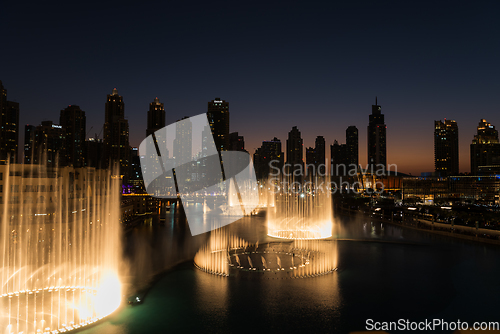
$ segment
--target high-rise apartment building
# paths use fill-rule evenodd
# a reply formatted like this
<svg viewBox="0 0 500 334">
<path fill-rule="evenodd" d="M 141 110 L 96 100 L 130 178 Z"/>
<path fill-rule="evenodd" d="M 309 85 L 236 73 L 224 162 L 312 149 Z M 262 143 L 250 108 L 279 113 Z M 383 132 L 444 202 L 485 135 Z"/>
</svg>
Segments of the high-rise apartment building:
<svg viewBox="0 0 500 334">
<path fill-rule="evenodd" d="M 306 154 L 307 174 L 313 177 L 319 175 L 324 176 L 326 172 L 326 167 L 325 162 L 326 164 L 325 153 L 325 140 L 323 136 L 317 136 L 315 143 L 315 147 L 313 148 L 311 147 L 306 149 Z"/>
<path fill-rule="evenodd" d="M 122 96 L 118 95 L 116 87 L 111 94 L 107 95 L 107 101 L 105 105 L 104 141 L 103 139 L 104 149 L 104 157 L 107 161 L 103 161 L 103 166 L 109 166 L 109 163 L 119 163 L 119 172 L 123 177 L 126 182 L 128 178 L 130 153 L 129 140 L 129 126 L 128 122 L 124 117 L 124 104 Z"/>
<path fill-rule="evenodd" d="M 152 134 L 156 131 L 164 127 L 165 127 L 165 113 L 164 104 L 159 101 L 157 96 L 154 101 L 150 104 L 149 109 L 147 115 L 147 122 L 146 137 Z"/>
<path fill-rule="evenodd" d="M 358 130 L 356 126 L 349 126 L 346 130 L 346 147 L 347 153 L 346 151 L 348 166 L 349 166 L 349 170 L 359 165 L 359 149 Z"/>
<path fill-rule="evenodd" d="M 229 103 L 219 98 L 216 98 L 208 103 L 208 108 L 207 115 L 208 119 L 212 132 L 214 140 L 217 150 L 222 151 L 229 149 Z"/>
<path fill-rule="evenodd" d="M 334 144 L 330 146 L 331 156 L 331 171 L 333 176 L 347 176 L 345 175 L 355 176 L 351 170 L 357 170 L 357 166 L 359 165 L 358 150 L 358 129 L 354 126 L 349 126 L 346 130 L 346 144 L 339 144 L 337 140 L 334 141 Z"/>
<path fill-rule="evenodd" d="M 18 159 L 19 131 L 19 103 L 10 101 L 7 100 L 7 91 L 3 86 L 0 80 L 0 164 L 4 164 L 8 162 L 13 163 L 17 163 Z"/>
<path fill-rule="evenodd" d="M 378 103 L 376 98 L 376 104 L 372 106 L 372 113 L 369 117 L 368 134 L 367 138 L 368 140 L 368 166 L 371 170 L 376 171 L 380 169 L 386 170 L 387 166 L 386 141 L 386 126 L 384 120 L 384 114 L 381 113 L 381 107 Z"/>
<path fill-rule="evenodd" d="M 445 120 L 443 121 L 435 121 L 434 136 L 434 150 L 435 172 L 441 176 L 454 175 L 458 175 L 459 171 L 459 149 L 458 128 L 457 123 L 453 120 Z"/>
<path fill-rule="evenodd" d="M 303 142 L 300 131 L 298 129 L 295 125 L 288 134 L 288 138 L 286 142 L 286 148 L 287 152 L 286 161 L 288 169 L 287 173 L 296 174 L 295 177 L 301 179 L 299 174 L 303 174 L 304 169 L 303 156 Z M 298 171 L 302 171 L 302 173 L 296 172 Z"/>
<path fill-rule="evenodd" d="M 87 164 L 85 163 L 86 153 L 86 118 L 85 111 L 82 111 L 78 105 L 71 105 L 60 111 L 60 124 L 65 131 L 66 138 L 65 145 L 65 156 L 62 160 L 64 165 L 75 167 L 83 167 Z"/>
<path fill-rule="evenodd" d="M 270 173 L 271 172 L 275 174 L 278 172 L 275 170 L 271 170 L 271 165 L 276 168 L 282 170 L 284 163 L 284 154 L 282 150 L 282 143 L 278 138 L 274 137 L 271 141 L 263 141 L 262 146 L 255 151 L 253 160 L 254 162 L 254 167 L 257 179 L 257 180 L 266 182 L 268 178 Z"/>
<path fill-rule="evenodd" d="M 60 125 L 55 124 L 51 121 L 44 121 L 35 129 L 34 144 L 32 149 L 33 155 L 33 162 L 36 164 L 40 164 L 52 167 L 63 166 L 66 159 L 66 136 L 65 129 Z"/>
<path fill-rule="evenodd" d="M 474 175 L 478 175 L 479 167 L 494 166 L 500 166 L 500 144 L 497 131 L 494 126 L 489 123 L 484 119 L 481 119 L 477 128 L 477 135 L 475 135 L 470 147 L 470 155 L 471 173 Z"/>
</svg>

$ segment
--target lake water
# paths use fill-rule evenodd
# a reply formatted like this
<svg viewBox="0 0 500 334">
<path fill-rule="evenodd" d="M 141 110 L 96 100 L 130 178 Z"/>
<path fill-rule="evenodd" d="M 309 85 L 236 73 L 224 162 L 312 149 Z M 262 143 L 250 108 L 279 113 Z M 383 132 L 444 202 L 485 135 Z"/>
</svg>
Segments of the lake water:
<svg viewBox="0 0 500 334">
<path fill-rule="evenodd" d="M 219 277 L 197 270 L 190 261 L 183 262 L 163 273 L 148 293 L 143 304 L 123 307 L 107 319 L 82 333 L 128 333 L 199 332 L 222 333 L 275 332 L 345 333 L 364 330 L 367 319 L 378 321 L 396 321 L 406 319 L 416 322 L 441 318 L 447 322 L 467 321 L 471 327 L 473 322 L 500 321 L 498 302 L 500 298 L 500 247 L 458 240 L 355 217 L 336 217 L 335 222 L 334 238 L 338 239 L 336 250 L 339 271 L 313 278 L 291 279 L 274 279 L 272 274 L 257 276 L 253 279 Z M 147 281 L 150 276 L 181 261 L 191 259 L 196 251 L 206 240 L 206 235 L 191 237 L 185 222 L 171 213 L 163 224 L 146 223 L 127 235 L 127 252 L 131 258 L 129 283 L 138 286 Z M 251 242 L 267 242 L 278 240 L 266 237 L 265 217 L 247 217 L 227 227 L 234 233 Z"/>
</svg>

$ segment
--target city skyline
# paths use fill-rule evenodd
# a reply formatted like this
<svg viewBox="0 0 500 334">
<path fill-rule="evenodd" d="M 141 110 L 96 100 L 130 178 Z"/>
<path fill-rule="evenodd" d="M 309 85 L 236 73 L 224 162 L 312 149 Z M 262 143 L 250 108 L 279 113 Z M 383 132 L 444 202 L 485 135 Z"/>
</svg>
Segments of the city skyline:
<svg viewBox="0 0 500 334">
<path fill-rule="evenodd" d="M 460 130 L 459 141 L 463 144 L 459 145 L 460 166 L 459 171 L 461 173 L 467 173 L 472 171 L 470 155 L 470 145 L 474 139 L 475 133 L 471 139 L 470 142 L 464 141 L 463 135 L 463 131 Z M 391 152 L 389 150 L 387 164 L 396 164 L 399 172 L 411 174 L 417 176 L 423 173 L 435 171 L 435 152 L 432 152 L 432 156 L 430 162 L 426 161 L 427 162 L 421 165 L 428 165 L 430 168 L 419 170 L 415 169 L 419 166 L 407 165 L 410 169 L 410 170 L 400 168 L 401 166 L 405 167 L 405 164 L 398 164 L 392 161 L 401 159 L 401 157 L 394 157 L 391 159 Z M 358 154 L 359 162 L 364 168 L 368 164 L 368 160 L 366 156 L 368 151 L 368 145 L 366 145 L 367 137 L 367 133 L 363 131 L 359 131 L 359 152 Z M 245 145 L 248 151 L 253 155 L 263 142 L 272 139 L 262 138 L 264 135 L 257 134 L 261 137 L 250 136 L 246 137 L 245 135 L 239 136 L 245 138 Z M 326 137 L 323 135 L 309 133 L 305 135 L 301 133 L 303 144 L 302 160 L 304 164 L 307 163 L 306 158 L 306 154 L 307 146 L 314 147 L 315 143 L 316 137 Z M 159 98 L 155 97 L 153 102 L 148 103 L 149 107 L 149 111 L 145 106 L 143 116 L 146 120 L 146 128 L 142 129 L 142 132 L 147 132 L 147 121 L 151 113 L 151 105 L 158 103 L 160 105 Z M 341 140 L 343 134 L 330 134 L 325 140 L 326 146 L 332 145 L 337 141 Z M 19 162 L 24 160 L 22 149 L 25 145 L 24 140 L 25 140 L 24 136 L 20 131 L 19 140 Z M 161 112 L 165 114 L 164 119 L 166 119 L 165 123 L 161 123 L 166 125 L 176 122 L 168 119 L 172 118 L 167 109 L 163 107 L 163 103 L 161 103 L 162 107 Z M 234 126 L 230 126 L 229 131 L 232 135 L 236 132 L 240 132 L 240 134 L 247 133 L 252 133 L 246 129 L 240 130 L 234 128 Z M 90 132 L 93 130 L 99 129 L 99 126 L 92 125 L 88 131 L 87 140 L 90 138 L 94 138 L 94 134 Z M 132 131 L 129 131 L 129 137 L 134 138 L 140 137 L 135 133 L 137 129 L 137 124 Z M 104 123 L 103 124 L 99 134 L 95 133 L 102 141 L 103 137 Z M 20 124 L 20 127 L 24 129 L 27 126 L 33 126 L 34 122 L 30 124 Z M 380 107 L 376 98 L 375 105 L 372 105 L 372 114 L 375 107 Z M 64 110 L 71 108 L 80 108 L 79 106 L 73 105 L 69 105 Z M 131 138 L 130 142 L 130 147 L 137 147 L 138 145 L 134 145 L 134 142 Z M 115 87 L 111 95 L 116 94 L 118 90 Z M 40 125 L 44 122 L 51 121 L 55 124 L 58 123 L 51 120 L 45 120 L 40 123 Z M 221 99 L 227 107 L 229 101 Z M 214 100 L 208 101 L 209 109 Z M 128 120 L 127 114 L 125 111 L 124 118 L 127 122 Z M 274 135 L 273 137 L 283 141 L 279 136 Z M 298 121 L 291 124 L 302 124 L 299 119 Z M 388 139 L 387 146 L 392 147 L 391 143 Z M 286 144 L 286 136 L 281 136 L 285 141 Z M 311 144 L 307 144 L 305 137 L 309 139 L 308 142 Z M 326 158 L 332 158 L 327 153 Z M 345 128 L 352 127 L 356 125 L 350 125 Z M 312 143 L 309 142 L 311 136 L 312 138 Z M 126 97 L 122 97 L 125 103 Z M 411 172 L 412 168 L 417 172 Z M 88 124 L 86 124 L 86 128 L 89 129 Z M 22 110 L 19 112 L 22 117 Z M 184 116 L 178 119 L 180 119 L 188 116 Z M 436 119 L 433 123 L 437 123 Z M 466 153 L 466 157 L 462 155 Z M 368 112 L 365 117 L 369 115 Z M 293 129 L 296 125 L 291 127 Z M 364 143 L 363 144 L 363 136 L 364 137 Z M 483 117 L 479 120 L 482 121 Z M 232 114 L 235 111 L 231 111 Z M 219 99 L 217 96 L 216 100 Z M 476 130 L 477 126 L 474 127 Z M 490 123 L 494 125 L 491 121 Z"/>
<path fill-rule="evenodd" d="M 217 96 L 231 103 L 231 130 L 245 136 L 246 148 L 250 153 L 261 146 L 261 141 L 278 137 L 283 143 L 291 126 L 300 126 L 306 148 L 312 146 L 317 135 L 324 136 L 327 146 L 340 137 L 349 125 L 366 130 L 367 116 L 376 95 L 386 117 L 388 163 L 397 164 L 401 171 L 417 174 L 433 170 L 433 121 L 446 118 L 455 120 L 460 128 L 460 172 L 470 171 L 469 146 L 475 134 L 478 121 L 482 118 L 495 125 L 500 124 L 497 97 L 500 86 L 497 61 L 500 48 L 497 38 L 499 32 L 496 15 L 499 4 L 487 2 L 471 6 L 466 2 L 456 2 L 451 6 L 436 3 L 382 4 L 363 1 L 358 3 L 267 4 L 263 7 L 231 3 L 189 5 L 178 3 L 138 6 L 123 3 L 119 6 L 34 4 L 30 6 L 14 3 L 4 4 L 0 13 L 0 28 L 6 32 L 2 42 L 14 51 L 0 54 L 1 80 L 8 91 L 9 101 L 20 102 L 20 124 L 39 124 L 44 120 L 57 120 L 59 111 L 70 105 L 77 105 L 86 111 L 87 129 L 93 128 L 89 136 L 100 132 L 106 94 L 116 87 L 127 103 L 126 116 L 130 125 L 130 143 L 136 147 L 144 137 L 147 119 L 143 113 L 156 96 L 165 104 L 167 125 L 185 116 L 193 116 L 206 111 L 206 103 Z M 360 164 L 366 164 L 366 131 L 359 132 Z M 151 20 L 151 12 L 159 13 L 161 19 Z"/>
</svg>

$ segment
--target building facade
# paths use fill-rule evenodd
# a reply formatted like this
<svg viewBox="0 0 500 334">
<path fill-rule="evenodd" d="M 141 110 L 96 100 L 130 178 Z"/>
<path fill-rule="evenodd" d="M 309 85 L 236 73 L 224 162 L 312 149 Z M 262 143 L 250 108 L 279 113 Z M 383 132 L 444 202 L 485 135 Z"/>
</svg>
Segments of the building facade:
<svg viewBox="0 0 500 334">
<path fill-rule="evenodd" d="M 165 113 L 164 104 L 159 101 L 157 96 L 154 101 L 150 103 L 149 109 L 147 115 L 147 122 L 146 137 L 147 137 L 165 126 Z"/>
<path fill-rule="evenodd" d="M 217 150 L 222 151 L 229 150 L 229 103 L 219 98 L 216 98 L 208 103 L 208 107 L 207 116 L 211 129 L 214 140 Z"/>
<path fill-rule="evenodd" d="M 384 119 L 384 114 L 381 113 L 381 106 L 377 102 L 377 97 L 376 99 L 376 104 L 372 106 L 372 113 L 369 117 L 369 124 L 367 129 L 368 151 L 368 166 L 371 170 L 376 171 L 380 169 L 387 170 L 386 138 L 386 125 Z"/>
<path fill-rule="evenodd" d="M 82 167 L 86 166 L 85 157 L 86 159 L 86 144 L 85 140 L 86 134 L 86 118 L 85 111 L 81 110 L 79 106 L 71 105 L 60 111 L 60 124 L 65 131 L 66 140 L 65 143 L 65 156 L 63 164 L 64 166 Z"/>
<path fill-rule="evenodd" d="M 129 140 L 129 126 L 128 122 L 124 117 L 124 104 L 122 96 L 118 95 L 116 87 L 111 94 L 107 95 L 107 101 L 105 105 L 104 141 L 103 139 L 105 161 L 102 162 L 103 167 L 111 167 L 115 163 L 119 165 L 119 172 L 126 183 L 128 179 L 130 153 Z"/>
<path fill-rule="evenodd" d="M 481 119 L 477 128 L 477 135 L 475 135 L 470 147 L 470 153 L 471 175 L 479 175 L 480 167 L 484 170 L 486 166 L 490 169 L 496 167 L 500 167 L 500 144 L 497 131 L 494 126 L 489 123 L 484 119 Z"/>
<path fill-rule="evenodd" d="M 294 126 L 288 134 L 288 138 L 286 142 L 286 152 L 287 154 L 286 159 L 287 169 L 287 173 L 294 175 L 296 179 L 301 179 L 304 173 L 303 152 L 303 139 L 301 138 L 301 134 L 297 127 L 298 126 Z"/>
<path fill-rule="evenodd" d="M 7 91 L 3 86 L 0 80 L 0 164 L 13 163 L 17 163 L 18 159 L 19 133 L 19 103 L 10 101 L 7 100 Z"/>
<path fill-rule="evenodd" d="M 262 182 L 266 182 L 268 178 L 271 171 L 271 165 L 282 170 L 284 163 L 284 154 L 282 150 L 282 143 L 278 138 L 274 137 L 271 141 L 263 141 L 261 147 L 256 150 L 253 157 L 255 171 L 257 180 Z M 276 174 L 277 173 L 274 169 L 273 173 Z"/>
<path fill-rule="evenodd" d="M 442 176 L 453 175 L 458 175 L 459 171 L 459 147 L 458 128 L 457 123 L 453 120 L 445 120 L 443 121 L 435 121 L 434 136 L 434 150 L 435 172 Z"/>
</svg>

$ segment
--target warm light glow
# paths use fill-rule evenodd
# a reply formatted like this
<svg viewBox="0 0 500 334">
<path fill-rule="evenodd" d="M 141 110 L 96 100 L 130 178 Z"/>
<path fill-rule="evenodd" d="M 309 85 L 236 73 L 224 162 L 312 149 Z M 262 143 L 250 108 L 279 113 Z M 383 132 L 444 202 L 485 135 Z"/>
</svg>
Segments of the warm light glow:
<svg viewBox="0 0 500 334">
<path fill-rule="evenodd" d="M 105 273 L 101 283 L 97 290 L 97 293 L 95 297 L 95 310 L 99 316 L 106 316 L 110 314 L 116 310 L 120 306 L 121 300 L 121 284 L 119 279 L 116 273 L 110 272 Z"/>
<path fill-rule="evenodd" d="M 328 238 L 332 236 L 333 221 L 331 198 L 327 192 L 313 188 L 307 193 L 297 193 L 292 189 L 282 187 L 276 193 L 268 192 L 268 198 L 272 199 L 272 206 L 268 205 L 267 217 L 268 235 L 272 237 L 297 240 L 320 239 Z M 322 182 L 327 182 L 329 181 L 326 177 Z M 283 182 L 283 184 L 292 184 L 292 182 Z"/>
</svg>

